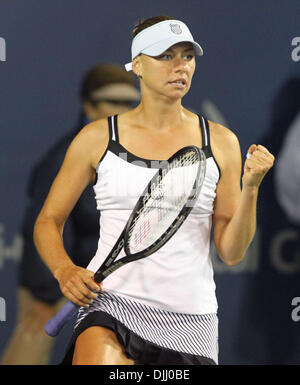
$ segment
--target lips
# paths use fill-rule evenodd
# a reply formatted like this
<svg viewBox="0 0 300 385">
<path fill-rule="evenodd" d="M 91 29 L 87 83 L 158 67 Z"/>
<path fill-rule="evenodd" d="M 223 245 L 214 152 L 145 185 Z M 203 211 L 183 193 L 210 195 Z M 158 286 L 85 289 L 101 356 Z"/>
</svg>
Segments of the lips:
<svg viewBox="0 0 300 385">
<path fill-rule="evenodd" d="M 173 81 L 170 82 L 168 82 L 172 84 L 176 84 L 184 86 L 186 85 L 186 80 L 182 78 L 178 79 L 177 79 Z"/>
<path fill-rule="evenodd" d="M 186 88 L 186 84 L 187 84 L 186 80 L 181 78 L 181 79 L 174 80 L 174 81 L 168 83 L 174 88 L 177 89 L 184 89 Z"/>
</svg>

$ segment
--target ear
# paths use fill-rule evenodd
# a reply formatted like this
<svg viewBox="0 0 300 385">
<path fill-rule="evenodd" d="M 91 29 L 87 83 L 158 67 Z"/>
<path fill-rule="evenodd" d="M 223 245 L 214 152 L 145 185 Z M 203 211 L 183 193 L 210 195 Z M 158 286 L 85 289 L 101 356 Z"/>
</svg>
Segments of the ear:
<svg viewBox="0 0 300 385">
<path fill-rule="evenodd" d="M 141 69 L 142 65 L 141 61 L 140 56 L 138 56 L 133 60 L 132 65 L 132 70 L 134 74 L 140 78 L 141 78 Z"/>
</svg>

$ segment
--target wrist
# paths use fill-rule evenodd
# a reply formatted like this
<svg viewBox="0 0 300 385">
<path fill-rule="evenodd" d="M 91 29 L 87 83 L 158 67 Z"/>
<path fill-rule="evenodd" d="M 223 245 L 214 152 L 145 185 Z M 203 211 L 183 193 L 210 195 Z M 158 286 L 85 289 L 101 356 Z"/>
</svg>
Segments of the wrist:
<svg viewBox="0 0 300 385">
<path fill-rule="evenodd" d="M 247 195 L 249 194 L 251 196 L 257 196 L 259 188 L 259 186 L 253 186 L 243 185 L 242 190 L 242 192 L 246 193 Z"/>
<path fill-rule="evenodd" d="M 55 271 L 54 269 L 53 274 L 56 280 L 59 281 L 60 281 L 61 274 L 68 268 L 72 267 L 73 265 L 73 263 L 68 263 L 64 264 L 61 264 L 55 268 Z"/>
</svg>

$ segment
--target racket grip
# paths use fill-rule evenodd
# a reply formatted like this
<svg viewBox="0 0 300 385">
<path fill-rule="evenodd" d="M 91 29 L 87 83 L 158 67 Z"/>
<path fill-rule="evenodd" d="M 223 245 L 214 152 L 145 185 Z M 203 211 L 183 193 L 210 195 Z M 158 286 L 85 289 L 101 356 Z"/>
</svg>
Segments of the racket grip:
<svg viewBox="0 0 300 385">
<path fill-rule="evenodd" d="M 49 336 L 56 337 L 62 329 L 66 323 L 76 316 L 77 312 L 78 312 L 78 308 L 75 304 L 70 301 L 68 301 L 60 310 L 57 314 L 46 323 L 44 328 L 46 332 Z"/>
<path fill-rule="evenodd" d="M 103 272 L 101 271 L 99 271 L 95 273 L 94 276 L 94 280 L 98 285 L 104 280 L 105 276 L 103 276 Z"/>
</svg>

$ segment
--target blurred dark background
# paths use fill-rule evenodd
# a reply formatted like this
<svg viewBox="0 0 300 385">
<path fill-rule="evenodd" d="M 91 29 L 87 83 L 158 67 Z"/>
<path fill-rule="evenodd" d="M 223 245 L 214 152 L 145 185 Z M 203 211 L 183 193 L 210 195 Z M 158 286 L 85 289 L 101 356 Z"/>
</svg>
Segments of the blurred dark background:
<svg viewBox="0 0 300 385">
<path fill-rule="evenodd" d="M 300 62 L 291 41 L 299 35 L 300 0 L 256 0 L 245 2 L 238 0 L 187 0 L 183 2 L 136 0 L 127 1 L 65 0 L 18 0 L 11 2 L 0 1 L 0 37 L 5 40 L 6 61 L 0 61 L 0 294 L 6 305 L 6 321 L 0 321 L 0 356 L 13 329 L 16 319 L 16 285 L 21 246 L 20 225 L 26 204 L 26 187 L 31 167 L 57 139 L 67 132 L 78 119 L 79 103 L 78 97 L 79 81 L 85 71 L 97 62 L 113 62 L 124 63 L 130 62 L 131 31 L 138 18 L 164 14 L 173 16 L 187 23 L 194 37 L 204 48 L 204 56 L 197 59 L 197 67 L 192 87 L 183 102 L 184 106 L 226 125 L 239 137 L 243 159 L 251 143 L 263 143 L 276 155 L 295 114 L 300 109 L 299 90 L 293 88 L 294 80 L 300 76 Z M 258 214 L 258 231 L 244 261 L 232 269 L 219 262 L 212 247 L 219 304 L 220 364 L 300 364 L 300 323 L 292 320 L 292 298 L 300 296 L 300 262 L 299 229 L 288 222 L 275 199 L 272 171 L 265 179 L 260 195 Z M 52 362 L 56 363 L 60 358 L 71 330 L 70 326 L 57 340 Z"/>
</svg>

